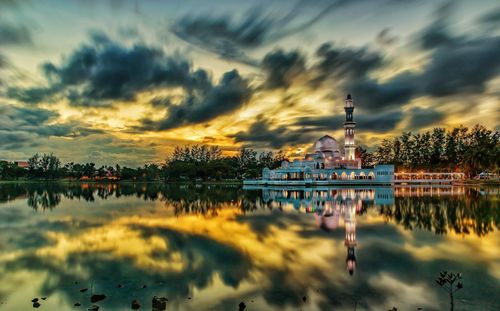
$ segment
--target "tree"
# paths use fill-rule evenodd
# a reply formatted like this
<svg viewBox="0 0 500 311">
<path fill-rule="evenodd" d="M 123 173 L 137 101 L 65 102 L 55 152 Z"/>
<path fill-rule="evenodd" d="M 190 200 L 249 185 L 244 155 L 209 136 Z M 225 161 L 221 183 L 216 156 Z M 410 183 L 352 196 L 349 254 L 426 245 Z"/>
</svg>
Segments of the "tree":
<svg viewBox="0 0 500 311">
<path fill-rule="evenodd" d="M 445 129 L 441 128 L 434 128 L 431 135 L 430 140 L 430 164 L 435 168 L 440 168 L 445 161 L 446 139 L 446 133 Z"/>
<path fill-rule="evenodd" d="M 374 161 L 373 156 L 373 154 L 369 152 L 364 148 L 360 146 L 357 146 L 355 150 L 355 157 L 361 159 L 361 163 L 362 167 L 372 166 Z"/>
<path fill-rule="evenodd" d="M 41 157 L 38 153 L 31 157 L 28 161 L 28 174 L 32 177 L 37 177 L 48 178 L 53 179 L 59 177 L 59 171 L 61 163 L 59 159 L 53 154 L 43 154 Z"/>
<path fill-rule="evenodd" d="M 442 271 L 437 279 L 436 278 L 436 283 L 448 292 L 450 299 L 450 310 L 453 311 L 454 309 L 454 293 L 463 288 L 463 283 L 461 273 L 457 273 Z"/>
</svg>

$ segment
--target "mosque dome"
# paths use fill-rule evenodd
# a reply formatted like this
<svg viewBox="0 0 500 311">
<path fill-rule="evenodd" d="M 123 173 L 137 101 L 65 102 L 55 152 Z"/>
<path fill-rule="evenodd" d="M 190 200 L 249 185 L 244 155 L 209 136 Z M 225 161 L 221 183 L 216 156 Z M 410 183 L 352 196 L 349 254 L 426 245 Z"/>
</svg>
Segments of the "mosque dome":
<svg viewBox="0 0 500 311">
<path fill-rule="evenodd" d="M 315 142 L 314 147 L 315 151 L 318 152 L 327 152 L 329 151 L 334 152 L 339 150 L 338 144 L 336 140 L 332 137 L 328 135 L 325 135 Z"/>
</svg>

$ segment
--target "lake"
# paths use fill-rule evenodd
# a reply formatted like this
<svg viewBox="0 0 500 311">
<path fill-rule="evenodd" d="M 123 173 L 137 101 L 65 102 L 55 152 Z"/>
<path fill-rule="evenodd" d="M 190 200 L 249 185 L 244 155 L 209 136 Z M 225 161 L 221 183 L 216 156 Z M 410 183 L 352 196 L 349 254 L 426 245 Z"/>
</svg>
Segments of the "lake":
<svg viewBox="0 0 500 311">
<path fill-rule="evenodd" d="M 27 310 L 33 308 L 32 298 L 39 298 L 40 310 L 88 310 L 91 294 L 104 294 L 107 298 L 95 304 L 102 310 L 129 310 L 134 299 L 142 305 L 141 310 L 151 310 L 152 296 L 167 297 L 167 310 L 238 310 L 242 301 L 246 310 L 388 310 L 395 306 L 400 310 L 449 310 L 449 297 L 435 281 L 441 270 L 462 272 L 464 288 L 455 293 L 455 310 L 500 310 L 500 225 L 499 188 L 474 188 L 445 186 L 333 188 L 243 188 L 238 185 L 199 185 L 127 184 L 1 183 L 0 188 L 0 310 Z"/>
</svg>

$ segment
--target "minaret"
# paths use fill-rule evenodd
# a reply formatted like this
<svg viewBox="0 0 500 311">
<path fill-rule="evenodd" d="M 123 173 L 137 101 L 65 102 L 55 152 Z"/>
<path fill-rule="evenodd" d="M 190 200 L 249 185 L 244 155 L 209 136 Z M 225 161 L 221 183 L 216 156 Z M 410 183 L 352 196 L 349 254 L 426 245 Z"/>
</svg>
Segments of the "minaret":
<svg viewBox="0 0 500 311">
<path fill-rule="evenodd" d="M 354 109 L 353 102 L 352 98 L 350 94 L 348 94 L 345 103 L 345 107 L 344 107 L 346 115 L 346 120 L 344 124 L 345 134 L 345 143 L 344 147 L 345 153 L 345 160 L 355 160 L 355 152 L 354 129 L 356 124 L 353 120 L 353 113 Z"/>
</svg>

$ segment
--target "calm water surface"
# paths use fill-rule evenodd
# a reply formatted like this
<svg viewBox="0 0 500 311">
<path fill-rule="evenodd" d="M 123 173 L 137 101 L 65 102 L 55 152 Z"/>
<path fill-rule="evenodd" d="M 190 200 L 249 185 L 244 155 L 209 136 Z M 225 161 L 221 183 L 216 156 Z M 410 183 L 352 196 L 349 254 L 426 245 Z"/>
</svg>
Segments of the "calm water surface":
<svg viewBox="0 0 500 311">
<path fill-rule="evenodd" d="M 395 306 L 400 310 L 448 310 L 448 297 L 434 281 L 440 270 L 463 272 L 464 288 L 456 294 L 456 310 L 500 310 L 500 213 L 498 188 L 430 187 L 381 188 L 243 189 L 239 186 L 221 186 L 116 184 L 7 184 L 0 185 L 0 310 L 32 310 L 31 299 L 45 297 L 39 310 L 86 310 L 90 305 L 91 292 L 108 295 L 106 299 L 98 303 L 100 310 L 128 310 L 134 298 L 142 304 L 141 310 L 151 310 L 151 299 L 154 295 L 169 298 L 167 310 L 238 310 L 238 304 L 244 301 L 248 310 L 387 310 Z M 82 287 L 90 289 L 81 294 Z"/>
</svg>

